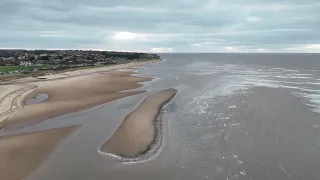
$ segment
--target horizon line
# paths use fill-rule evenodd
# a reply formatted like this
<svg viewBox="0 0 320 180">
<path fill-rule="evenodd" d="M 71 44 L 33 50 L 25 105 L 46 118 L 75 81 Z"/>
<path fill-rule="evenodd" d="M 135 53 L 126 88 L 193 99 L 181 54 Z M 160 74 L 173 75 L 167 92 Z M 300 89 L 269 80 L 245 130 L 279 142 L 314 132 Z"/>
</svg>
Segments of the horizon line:
<svg viewBox="0 0 320 180">
<path fill-rule="evenodd" d="M 37 51 L 35 50 L 44 51 L 100 51 L 119 52 L 125 52 L 140 53 L 144 53 L 163 54 L 320 54 L 320 52 L 157 52 L 139 51 L 135 51 L 117 50 L 111 50 L 93 49 L 50 49 L 35 49 L 17 48 L 0 48 L 0 51 L 7 50 L 16 51 L 14 50 L 25 51 Z"/>
</svg>

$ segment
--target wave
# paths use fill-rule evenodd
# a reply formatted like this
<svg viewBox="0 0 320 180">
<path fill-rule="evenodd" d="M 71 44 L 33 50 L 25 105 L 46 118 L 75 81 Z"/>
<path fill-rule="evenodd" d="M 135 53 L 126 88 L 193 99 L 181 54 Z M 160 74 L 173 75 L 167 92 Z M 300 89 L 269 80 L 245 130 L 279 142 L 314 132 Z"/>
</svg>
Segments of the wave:
<svg viewBox="0 0 320 180">
<path fill-rule="evenodd" d="M 199 114 L 207 113 L 207 109 L 211 107 L 214 102 L 218 103 L 219 97 L 227 96 L 237 92 L 245 92 L 245 90 L 251 87 L 258 87 L 281 88 L 290 90 L 296 95 L 304 98 L 311 102 L 315 111 L 320 112 L 320 84 L 319 79 L 315 78 L 315 71 L 308 71 L 308 73 L 304 73 L 298 70 L 282 68 L 275 68 L 261 67 L 227 64 L 221 64 L 214 62 L 203 61 L 205 62 L 196 62 L 187 66 L 188 74 L 195 75 L 216 75 L 221 77 L 223 84 L 215 85 L 217 84 L 207 85 L 207 90 L 195 95 L 195 98 L 189 102 L 188 109 Z M 311 84 L 315 87 L 310 87 Z"/>
</svg>

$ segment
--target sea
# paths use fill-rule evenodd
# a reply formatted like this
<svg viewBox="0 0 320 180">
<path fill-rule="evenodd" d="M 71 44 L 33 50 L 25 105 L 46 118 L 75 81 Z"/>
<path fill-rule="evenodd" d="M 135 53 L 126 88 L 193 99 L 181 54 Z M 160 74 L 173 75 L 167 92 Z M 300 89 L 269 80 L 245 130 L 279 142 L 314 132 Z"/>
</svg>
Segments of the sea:
<svg viewBox="0 0 320 180">
<path fill-rule="evenodd" d="M 82 123 L 82 127 L 64 142 L 42 167 L 26 179 L 134 179 L 145 180 L 149 179 L 158 180 L 167 179 L 180 180 L 210 180 L 320 180 L 320 55 L 316 54 L 181 54 L 160 54 L 163 61 L 131 69 L 137 72 L 135 76 L 154 77 L 152 81 L 142 83 L 141 89 L 148 90 L 143 94 L 122 99 L 88 110 L 59 117 L 32 127 L 30 130 L 45 127 L 60 126 Z M 166 105 L 162 118 L 164 139 L 160 149 L 148 158 L 133 162 L 120 162 L 98 153 L 98 147 L 107 141 L 119 125 L 125 115 L 131 112 L 145 97 L 167 88 L 174 88 L 178 90 L 178 94 Z"/>
</svg>

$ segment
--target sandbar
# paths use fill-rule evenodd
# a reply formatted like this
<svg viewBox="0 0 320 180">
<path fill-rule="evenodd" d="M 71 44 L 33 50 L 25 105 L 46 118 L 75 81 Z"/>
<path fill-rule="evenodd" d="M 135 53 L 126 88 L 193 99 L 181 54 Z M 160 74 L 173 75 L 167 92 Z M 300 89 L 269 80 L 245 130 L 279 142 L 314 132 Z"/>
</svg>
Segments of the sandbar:
<svg viewBox="0 0 320 180">
<path fill-rule="evenodd" d="M 133 111 L 125 117 L 123 121 L 119 127 L 108 141 L 99 148 L 99 151 L 110 154 L 125 158 L 137 157 L 138 156 L 146 153 L 150 149 L 157 139 L 157 134 L 160 130 L 160 127 L 156 125 L 156 121 L 159 121 L 158 116 L 163 106 L 174 97 L 177 92 L 176 89 L 171 88 L 159 92 L 152 95 L 143 100 L 143 102 Z"/>
</svg>

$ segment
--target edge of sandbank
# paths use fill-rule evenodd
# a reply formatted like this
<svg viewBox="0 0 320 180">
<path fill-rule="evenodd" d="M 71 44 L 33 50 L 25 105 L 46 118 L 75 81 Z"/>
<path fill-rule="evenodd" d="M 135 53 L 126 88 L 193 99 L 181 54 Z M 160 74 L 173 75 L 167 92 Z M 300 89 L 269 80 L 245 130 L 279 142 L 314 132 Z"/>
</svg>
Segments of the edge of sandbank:
<svg viewBox="0 0 320 180">
<path fill-rule="evenodd" d="M 100 145 L 97 150 L 99 154 L 104 155 L 110 157 L 115 160 L 119 161 L 123 163 L 130 163 L 143 162 L 148 160 L 153 157 L 156 153 L 157 154 L 163 145 L 163 130 L 164 132 L 163 125 L 163 121 L 162 117 L 165 111 L 165 109 L 168 103 L 175 97 L 178 92 L 178 90 L 173 88 L 169 88 L 153 94 L 147 97 L 140 103 L 138 107 L 133 110 L 132 112 L 127 115 L 121 124 L 122 124 L 127 120 L 126 118 L 131 114 L 138 110 L 139 106 L 143 105 L 148 98 L 152 98 L 152 96 L 162 92 L 170 90 L 174 91 L 171 95 L 162 102 L 154 107 L 155 109 L 156 107 L 156 113 L 154 117 L 154 118 L 148 120 L 150 120 L 152 124 L 152 128 L 154 132 L 152 136 L 152 141 L 148 144 L 147 145 L 145 150 L 141 151 L 138 152 L 138 153 L 131 156 L 123 156 L 114 154 L 102 149 L 106 149 L 107 148 L 102 146 L 107 146 L 107 144 L 110 140 L 116 133 L 119 129 L 121 125 L 118 128 L 114 133 L 109 139 L 108 141 Z"/>
</svg>

